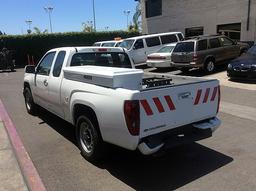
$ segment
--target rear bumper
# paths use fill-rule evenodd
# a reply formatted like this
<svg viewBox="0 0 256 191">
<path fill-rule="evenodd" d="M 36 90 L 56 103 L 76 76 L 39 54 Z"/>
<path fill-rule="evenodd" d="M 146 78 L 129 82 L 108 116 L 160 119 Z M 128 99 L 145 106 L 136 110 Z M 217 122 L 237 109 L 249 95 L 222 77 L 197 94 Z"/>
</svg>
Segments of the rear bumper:
<svg viewBox="0 0 256 191">
<path fill-rule="evenodd" d="M 167 149 L 175 147 L 184 144 L 190 143 L 211 137 L 213 132 L 220 126 L 221 122 L 216 116 L 215 118 L 213 118 L 196 123 L 180 127 L 154 135 L 144 138 L 140 141 L 138 148 L 142 154 L 147 155 L 153 154 L 161 149 Z"/>
<path fill-rule="evenodd" d="M 203 65 L 196 62 L 192 62 L 182 63 L 175 63 L 174 61 L 173 65 L 174 67 L 179 68 L 198 68 L 203 67 Z"/>
<path fill-rule="evenodd" d="M 162 62 L 156 62 L 152 61 L 151 63 L 151 61 L 147 61 L 147 66 L 152 67 L 162 68 L 171 67 L 173 66 L 173 63 L 171 61 L 167 62 L 168 61 Z"/>
</svg>

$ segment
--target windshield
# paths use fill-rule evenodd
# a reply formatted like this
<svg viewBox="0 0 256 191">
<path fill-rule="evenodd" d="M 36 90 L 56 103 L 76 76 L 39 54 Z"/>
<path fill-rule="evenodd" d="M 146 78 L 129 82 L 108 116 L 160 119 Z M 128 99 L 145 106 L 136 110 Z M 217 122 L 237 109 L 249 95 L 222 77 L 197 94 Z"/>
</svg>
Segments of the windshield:
<svg viewBox="0 0 256 191">
<path fill-rule="evenodd" d="M 123 40 L 125 41 L 121 42 L 119 46 L 123 48 L 126 48 L 127 50 L 131 49 L 132 46 L 135 40 Z"/>
<path fill-rule="evenodd" d="M 175 46 L 167 46 L 163 47 L 159 50 L 158 49 L 157 53 L 169 53 L 173 51 L 171 50 L 173 50 Z"/>
<path fill-rule="evenodd" d="M 131 64 L 128 56 L 126 53 L 112 52 L 100 52 L 92 53 L 94 52 L 90 53 L 76 53 L 72 58 L 71 62 L 71 66 L 81 66 L 90 65 L 97 66 L 114 67 L 127 68 L 131 68 Z"/>
<path fill-rule="evenodd" d="M 251 47 L 248 51 L 248 53 L 255 55 L 256 55 L 256 46 L 255 45 Z"/>
<path fill-rule="evenodd" d="M 115 42 L 110 42 L 108 43 L 104 43 L 103 42 L 102 47 L 114 47 L 115 46 Z"/>
<path fill-rule="evenodd" d="M 183 43 L 178 43 L 174 49 L 173 52 L 193 52 L 194 50 L 194 42 L 181 42 Z"/>
</svg>

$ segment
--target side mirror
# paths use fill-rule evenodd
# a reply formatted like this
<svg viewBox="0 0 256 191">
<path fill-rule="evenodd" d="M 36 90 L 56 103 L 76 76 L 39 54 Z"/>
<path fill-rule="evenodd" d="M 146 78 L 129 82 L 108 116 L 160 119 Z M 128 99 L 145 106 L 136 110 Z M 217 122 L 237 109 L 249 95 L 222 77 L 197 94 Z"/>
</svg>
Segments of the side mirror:
<svg viewBox="0 0 256 191">
<path fill-rule="evenodd" d="M 33 65 L 27 65 L 25 68 L 25 73 L 35 73 L 36 70 L 34 69 L 37 68 Z"/>
</svg>

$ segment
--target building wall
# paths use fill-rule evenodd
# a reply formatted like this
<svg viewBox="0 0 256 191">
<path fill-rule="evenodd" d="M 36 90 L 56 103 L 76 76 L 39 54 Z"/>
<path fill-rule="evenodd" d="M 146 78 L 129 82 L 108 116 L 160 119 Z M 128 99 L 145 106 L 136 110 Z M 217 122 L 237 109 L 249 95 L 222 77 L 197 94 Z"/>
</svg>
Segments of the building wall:
<svg viewBox="0 0 256 191">
<path fill-rule="evenodd" d="M 247 22 L 248 0 L 162 0 L 162 14 L 163 15 L 149 18 L 145 18 L 145 0 L 142 0 L 142 21 L 143 33 L 148 34 L 161 32 L 174 31 L 180 31 L 185 33 L 185 28 L 198 27 L 204 27 L 204 34 L 217 34 L 217 25 L 224 24 L 237 23 L 241 23 L 241 41 L 255 41 L 256 33 L 255 35 L 256 27 L 256 0 L 251 0 L 251 9 L 249 30 L 247 32 Z"/>
</svg>

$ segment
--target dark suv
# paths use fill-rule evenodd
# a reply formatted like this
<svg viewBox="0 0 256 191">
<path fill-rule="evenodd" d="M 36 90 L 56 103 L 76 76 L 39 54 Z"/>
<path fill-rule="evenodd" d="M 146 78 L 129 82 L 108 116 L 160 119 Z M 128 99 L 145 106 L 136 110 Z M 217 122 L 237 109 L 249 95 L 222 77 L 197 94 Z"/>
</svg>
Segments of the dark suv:
<svg viewBox="0 0 256 191">
<path fill-rule="evenodd" d="M 218 64 L 222 61 L 229 60 L 237 57 L 247 50 L 249 47 L 249 45 L 242 43 L 237 43 L 227 37 L 223 35 L 211 35 L 207 36 L 200 36 L 178 43 L 174 49 L 172 55 L 173 66 L 176 67 L 184 72 L 189 70 L 191 68 L 200 68 L 204 69 L 207 73 L 213 72 L 216 64 Z"/>
</svg>

